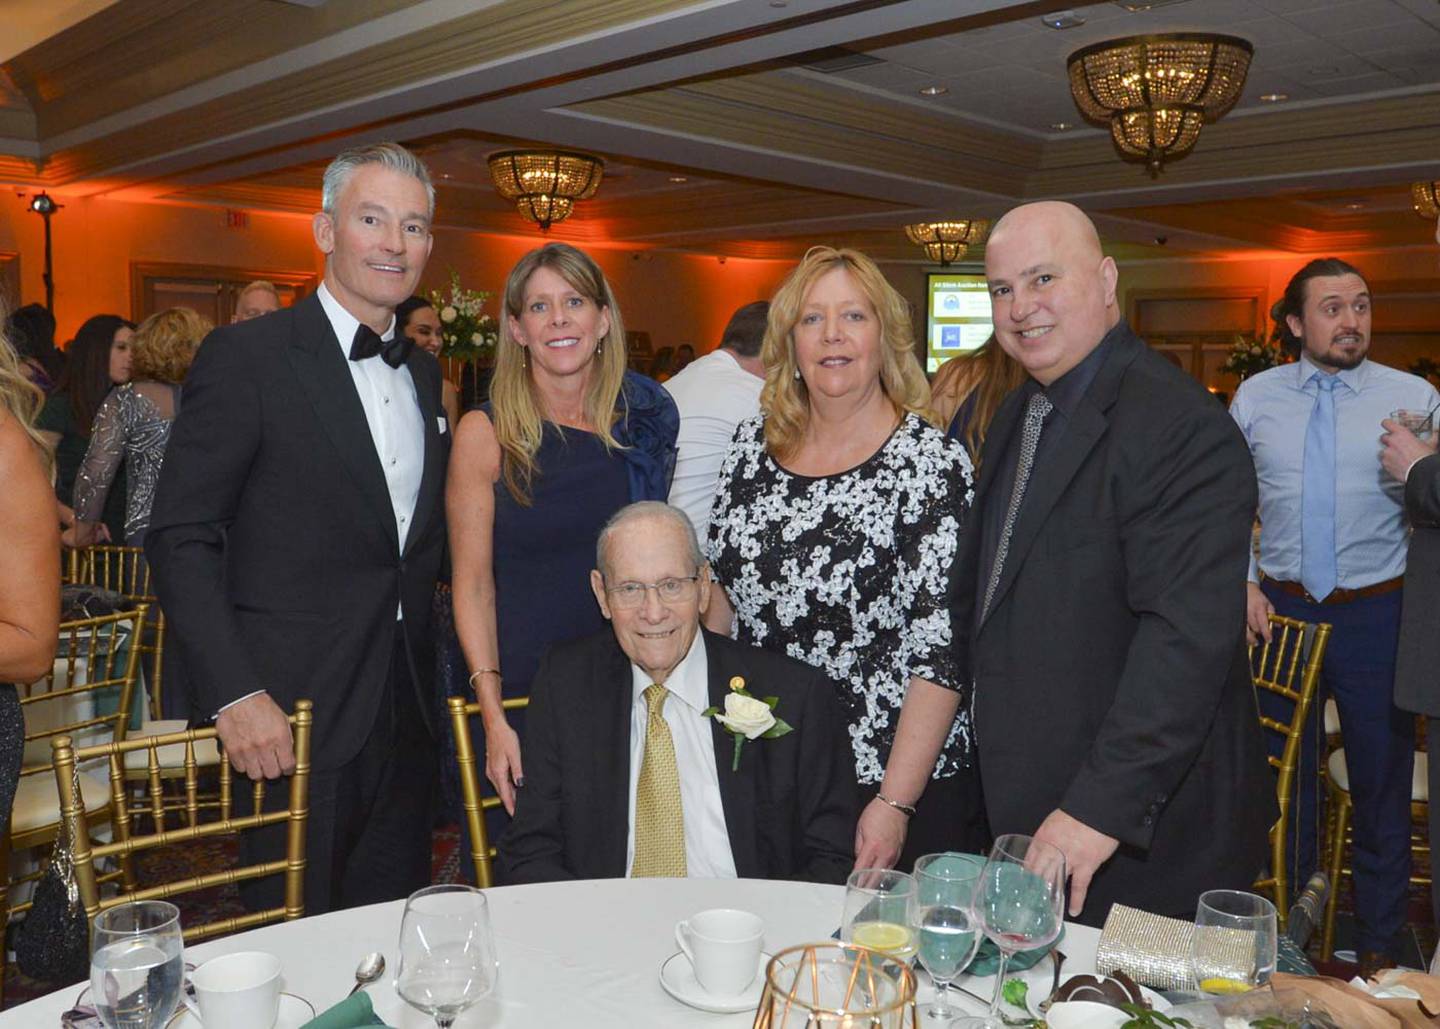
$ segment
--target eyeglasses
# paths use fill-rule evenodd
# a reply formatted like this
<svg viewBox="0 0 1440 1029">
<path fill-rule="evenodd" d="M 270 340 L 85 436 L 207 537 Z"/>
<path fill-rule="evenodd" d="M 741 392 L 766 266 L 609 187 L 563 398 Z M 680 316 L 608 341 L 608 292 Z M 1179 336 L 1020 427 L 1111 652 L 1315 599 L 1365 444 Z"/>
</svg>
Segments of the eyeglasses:
<svg viewBox="0 0 1440 1029">
<path fill-rule="evenodd" d="M 686 577 L 669 577 L 654 583 L 627 582 L 607 589 L 614 606 L 621 609 L 632 609 L 641 607 L 645 601 L 647 592 L 653 588 L 662 604 L 676 604 L 691 598 L 695 591 L 695 587 L 699 580 L 699 574 Z"/>
</svg>

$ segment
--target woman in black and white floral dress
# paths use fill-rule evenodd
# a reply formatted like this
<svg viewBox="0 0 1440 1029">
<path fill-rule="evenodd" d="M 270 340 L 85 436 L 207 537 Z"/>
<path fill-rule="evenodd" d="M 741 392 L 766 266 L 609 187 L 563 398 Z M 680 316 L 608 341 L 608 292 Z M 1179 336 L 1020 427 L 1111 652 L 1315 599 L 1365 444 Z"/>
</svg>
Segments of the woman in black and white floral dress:
<svg viewBox="0 0 1440 1029">
<path fill-rule="evenodd" d="M 948 601 L 957 547 L 973 493 L 971 463 L 963 447 L 932 424 L 927 383 L 915 355 L 907 306 L 869 259 L 855 251 L 814 248 L 791 274 L 773 299 L 763 353 L 766 371 L 761 415 L 741 423 L 721 471 L 707 548 L 717 585 L 706 621 L 713 631 L 729 632 L 733 623 L 741 641 L 789 655 L 828 672 L 846 709 L 862 803 L 856 841 L 857 867 L 910 865 L 918 854 L 947 849 L 977 849 L 987 844 L 977 774 L 972 767 L 968 691 L 954 660 Z"/>
</svg>

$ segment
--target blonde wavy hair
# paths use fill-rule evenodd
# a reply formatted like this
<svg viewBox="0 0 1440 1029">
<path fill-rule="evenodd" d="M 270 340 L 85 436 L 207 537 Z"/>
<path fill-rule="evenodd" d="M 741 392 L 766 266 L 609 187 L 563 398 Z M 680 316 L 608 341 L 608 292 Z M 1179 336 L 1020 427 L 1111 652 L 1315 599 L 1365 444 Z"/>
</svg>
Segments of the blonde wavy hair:
<svg viewBox="0 0 1440 1029">
<path fill-rule="evenodd" d="M 934 426 L 940 424 L 931 408 L 931 389 L 917 357 L 908 303 L 888 282 L 874 261 L 855 249 L 813 246 L 777 290 L 771 302 L 761 354 L 765 370 L 765 382 L 761 395 L 766 442 L 769 452 L 782 462 L 794 454 L 803 439 L 810 417 L 809 395 L 804 380 L 797 375 L 793 331 L 800 319 L 806 298 L 816 281 L 833 270 L 845 270 L 859 287 L 877 316 L 880 328 L 881 388 L 899 416 L 912 411 Z"/>
<path fill-rule="evenodd" d="M 53 454 L 36 429 L 34 423 L 44 402 L 44 393 L 28 379 L 23 370 L 23 362 L 0 328 L 0 409 L 8 412 L 36 447 L 49 473 L 53 466 Z M 0 325 L 3 325 L 3 302 L 0 302 Z"/>
<path fill-rule="evenodd" d="M 622 447 L 611 430 L 625 412 L 622 385 L 627 363 L 626 337 L 620 310 L 603 272 L 588 254 L 565 243 L 549 243 L 524 255 L 509 273 L 502 297 L 504 312 L 494 374 L 490 388 L 492 424 L 502 453 L 502 476 L 511 495 L 520 505 L 529 506 L 532 481 L 537 471 L 535 458 L 542 441 L 546 415 L 531 374 L 526 351 L 513 336 L 512 320 L 518 321 L 523 313 L 526 286 L 533 273 L 545 267 L 560 275 L 570 286 L 609 315 L 609 331 L 599 340 L 584 398 L 585 419 L 608 451 Z"/>
<path fill-rule="evenodd" d="M 175 307 L 151 315 L 140 324 L 132 340 L 132 381 L 149 380 L 178 385 L 183 381 L 201 341 L 214 327 L 210 321 L 189 308 Z"/>
</svg>

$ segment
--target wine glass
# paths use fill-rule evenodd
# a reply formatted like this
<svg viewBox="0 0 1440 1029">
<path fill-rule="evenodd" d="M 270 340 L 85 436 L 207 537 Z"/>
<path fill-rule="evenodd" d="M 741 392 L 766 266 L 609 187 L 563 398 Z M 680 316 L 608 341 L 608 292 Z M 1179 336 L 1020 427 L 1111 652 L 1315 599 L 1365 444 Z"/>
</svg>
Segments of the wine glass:
<svg viewBox="0 0 1440 1029">
<path fill-rule="evenodd" d="M 107 1029 L 160 1029 L 167 1024 L 179 1004 L 183 974 L 183 946 L 177 906 L 154 900 L 123 903 L 101 912 L 95 917 L 91 947 L 91 998 L 97 1014 Z"/>
<path fill-rule="evenodd" d="M 998 948 L 1000 956 L 989 1013 L 985 1018 L 962 1024 L 989 1029 L 1002 1029 L 1004 1023 L 998 1011 L 1009 958 L 1018 951 L 1037 948 L 1053 942 L 1062 930 L 1065 898 L 1066 868 L 1064 855 L 1058 848 L 1024 835 L 1003 835 L 995 841 L 976 887 L 974 907 L 986 935 Z"/>
<path fill-rule="evenodd" d="M 936 998 L 926 1012 L 927 1017 L 946 1026 L 958 1012 L 948 1004 L 948 988 L 955 977 L 969 965 L 979 945 L 981 934 L 973 908 L 974 893 L 984 861 L 973 855 L 946 852 L 922 856 L 916 862 L 913 875 L 916 886 L 909 905 L 909 924 L 918 937 L 918 956 L 936 987 Z"/>
<path fill-rule="evenodd" d="M 841 940 L 885 953 L 907 964 L 916 953 L 916 942 L 909 921 L 908 907 L 916 883 L 910 875 L 891 869 L 856 869 L 848 876 L 841 929 Z"/>
<path fill-rule="evenodd" d="M 1246 992 L 1267 982 L 1275 970 L 1277 962 L 1277 912 L 1270 900 L 1251 893 L 1229 890 L 1212 890 L 1202 894 L 1198 902 L 1191 952 L 1193 974 L 1201 993 L 1220 995 Z"/>
<path fill-rule="evenodd" d="M 493 940 L 487 899 L 479 889 L 458 885 L 438 885 L 419 890 L 407 899 L 400 934 L 400 962 L 396 982 L 397 993 L 409 1004 L 433 1017 L 437 1028 L 446 1029 L 462 1013 L 490 993 L 498 980 L 498 959 Z"/>
</svg>

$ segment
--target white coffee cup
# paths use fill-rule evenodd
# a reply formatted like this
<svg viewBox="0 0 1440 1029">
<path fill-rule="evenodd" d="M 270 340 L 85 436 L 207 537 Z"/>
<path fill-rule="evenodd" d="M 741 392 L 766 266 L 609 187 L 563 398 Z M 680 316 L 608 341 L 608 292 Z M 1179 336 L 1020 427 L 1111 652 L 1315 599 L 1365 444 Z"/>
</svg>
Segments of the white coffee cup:
<svg viewBox="0 0 1440 1029">
<path fill-rule="evenodd" d="M 275 955 L 262 952 L 241 952 L 210 959 L 190 974 L 196 1000 L 184 995 L 185 1004 L 206 1029 L 272 1029 L 277 1018 L 281 985 L 281 962 Z"/>
<path fill-rule="evenodd" d="M 763 919 L 751 913 L 733 909 L 710 909 L 678 923 L 675 930 L 676 941 L 692 965 L 696 978 L 703 989 L 717 997 L 735 996 L 745 991 L 756 978 L 764 931 Z"/>
</svg>

